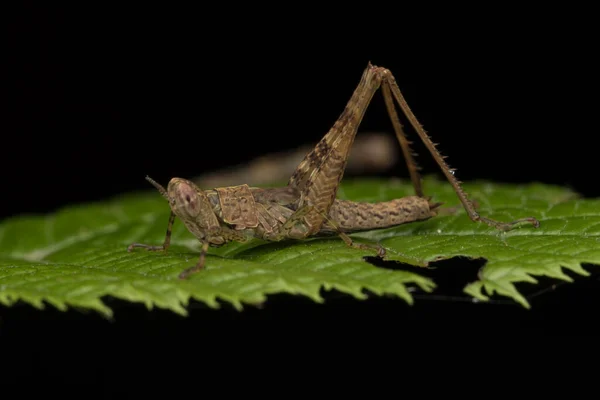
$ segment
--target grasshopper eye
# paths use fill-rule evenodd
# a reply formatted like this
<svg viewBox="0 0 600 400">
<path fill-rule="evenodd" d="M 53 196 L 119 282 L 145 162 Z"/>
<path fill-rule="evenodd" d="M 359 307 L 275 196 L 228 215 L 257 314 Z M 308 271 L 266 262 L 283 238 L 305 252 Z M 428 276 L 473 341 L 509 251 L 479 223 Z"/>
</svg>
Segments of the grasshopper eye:
<svg viewBox="0 0 600 400">
<path fill-rule="evenodd" d="M 189 215 L 194 216 L 198 214 L 198 203 L 197 198 L 195 194 L 189 193 L 185 189 L 180 192 L 181 206 Z"/>
<path fill-rule="evenodd" d="M 184 196 L 185 202 L 185 207 L 188 212 L 191 215 L 195 215 L 197 212 L 197 205 L 199 203 L 195 200 L 197 200 L 195 196 L 190 196 L 189 194 Z"/>
</svg>

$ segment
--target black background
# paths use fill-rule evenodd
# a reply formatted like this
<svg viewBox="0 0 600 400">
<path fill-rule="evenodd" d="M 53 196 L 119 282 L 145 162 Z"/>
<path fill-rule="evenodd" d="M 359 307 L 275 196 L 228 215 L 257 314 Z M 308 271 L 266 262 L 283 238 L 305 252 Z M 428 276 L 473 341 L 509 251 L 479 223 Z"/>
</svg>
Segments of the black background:
<svg viewBox="0 0 600 400">
<path fill-rule="evenodd" d="M 597 84 L 592 25 L 585 20 L 586 10 L 464 9 L 392 9 L 364 4 L 337 16 L 323 9 L 307 10 L 229 6 L 218 12 L 207 5 L 183 8 L 165 4 L 155 7 L 147 6 L 59 7 L 28 5 L 5 12 L 0 130 L 2 137 L 2 218 L 23 213 L 43 213 L 78 202 L 101 200 L 130 190 L 147 189 L 146 173 L 162 183 L 174 176 L 191 177 L 206 171 L 250 160 L 258 155 L 318 141 L 338 117 L 368 62 L 390 68 L 412 109 L 462 180 L 481 179 L 525 183 L 534 181 L 569 186 L 588 197 L 600 196 L 597 174 Z M 199 346 L 226 336 L 286 337 L 292 333 L 310 331 L 313 338 L 336 332 L 367 331 L 387 339 L 417 332 L 450 334 L 475 328 L 483 336 L 505 330 L 537 329 L 537 333 L 594 333 L 595 325 L 588 317 L 598 304 L 598 276 L 551 288 L 555 281 L 543 278 L 540 287 L 518 286 L 526 293 L 545 292 L 531 297 L 532 311 L 499 299 L 488 304 L 472 304 L 459 291 L 474 278 L 480 263 L 457 260 L 441 263 L 436 276 L 442 297 L 417 297 L 415 306 L 407 307 L 402 300 L 376 298 L 361 302 L 333 293 L 323 306 L 289 296 L 275 296 L 262 309 L 213 311 L 196 304 L 187 319 L 161 311 L 146 312 L 145 307 L 107 299 L 116 311 L 114 322 L 77 310 L 64 313 L 49 307 L 43 312 L 24 305 L 0 309 L 0 336 L 4 341 L 35 342 L 39 336 L 57 338 L 65 347 L 92 348 L 92 342 L 125 342 L 142 352 L 144 342 L 171 348 Z M 369 108 L 361 130 L 391 130 L 380 94 Z M 418 160 L 426 173 L 438 172 L 424 148 L 417 144 Z M 401 164 L 393 174 L 407 177 Z M 35 351 L 51 351 L 41 343 Z M 31 350 L 27 357 L 43 354 Z"/>
</svg>

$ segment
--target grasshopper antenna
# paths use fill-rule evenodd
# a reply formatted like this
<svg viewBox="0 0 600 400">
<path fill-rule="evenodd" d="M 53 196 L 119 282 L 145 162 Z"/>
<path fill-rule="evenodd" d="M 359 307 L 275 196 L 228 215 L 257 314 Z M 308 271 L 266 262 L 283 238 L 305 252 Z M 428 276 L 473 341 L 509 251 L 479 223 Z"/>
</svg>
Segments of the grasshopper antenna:
<svg viewBox="0 0 600 400">
<path fill-rule="evenodd" d="M 168 193 L 165 189 L 165 188 L 148 176 L 146 176 L 146 180 L 152 184 L 160 193 L 163 197 L 169 201 L 170 199 L 168 195 Z"/>
</svg>

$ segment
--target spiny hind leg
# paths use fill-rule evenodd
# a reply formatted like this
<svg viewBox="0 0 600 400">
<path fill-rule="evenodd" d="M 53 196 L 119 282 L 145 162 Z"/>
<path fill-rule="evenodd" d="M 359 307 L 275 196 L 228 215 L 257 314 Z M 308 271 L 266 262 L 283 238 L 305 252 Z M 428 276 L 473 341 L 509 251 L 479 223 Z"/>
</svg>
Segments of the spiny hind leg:
<svg viewBox="0 0 600 400">
<path fill-rule="evenodd" d="M 402 151 L 416 195 L 420 197 L 424 197 L 420 173 L 419 172 L 420 169 L 415 160 L 416 153 L 414 153 L 410 146 L 412 143 L 407 138 L 395 108 L 389 86 L 384 84 L 382 87 L 382 91 L 386 107 L 393 126 L 394 130 Z"/>
<path fill-rule="evenodd" d="M 472 221 L 485 223 L 490 226 L 500 230 L 506 231 L 510 230 L 515 226 L 521 223 L 527 223 L 532 224 L 535 228 L 539 227 L 539 222 L 536 218 L 530 217 L 521 218 L 508 222 L 502 222 L 486 217 L 480 215 L 462 187 L 460 182 L 454 175 L 454 170 L 450 168 L 426 132 L 420 124 L 408 105 L 399 88 L 392 73 L 385 68 L 382 73 L 384 76 L 382 86 L 387 87 L 408 119 L 414 129 L 429 151 L 447 179 L 449 181 L 463 206 Z"/>
<path fill-rule="evenodd" d="M 461 205 L 454 205 L 456 206 L 443 207 L 439 207 L 438 210 L 437 215 L 440 216 L 450 216 L 454 215 L 460 211 L 464 207 Z M 471 200 L 471 202 L 473 206 L 476 210 L 480 208 L 480 207 L 479 203 L 475 200 Z M 444 203 L 439 203 L 440 205 Z"/>
<path fill-rule="evenodd" d="M 305 224 L 309 229 L 309 235 L 317 233 L 320 229 L 324 221 L 322 213 L 327 214 L 336 197 L 339 185 L 343 177 L 348 157 L 364 115 L 375 93 L 379 89 L 382 77 L 379 69 L 369 64 L 363 73 L 361 79 L 343 111 L 332 127 L 310 153 L 301 161 L 288 182 L 289 186 L 298 190 L 300 194 L 298 206 L 310 205 L 314 206 L 314 210 L 304 217 Z"/>
</svg>

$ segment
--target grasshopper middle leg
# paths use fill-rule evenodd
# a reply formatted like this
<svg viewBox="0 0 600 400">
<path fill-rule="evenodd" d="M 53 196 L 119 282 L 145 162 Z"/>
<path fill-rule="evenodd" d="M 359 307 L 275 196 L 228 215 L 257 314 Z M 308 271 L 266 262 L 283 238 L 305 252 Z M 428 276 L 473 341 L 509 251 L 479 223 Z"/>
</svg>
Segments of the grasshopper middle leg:
<svg viewBox="0 0 600 400">
<path fill-rule="evenodd" d="M 186 269 L 179 274 L 179 279 L 185 280 L 191 275 L 201 270 L 205 267 L 206 256 L 208 251 L 209 243 L 205 241 L 202 244 L 200 255 L 198 261 L 195 265 L 191 267 Z"/>
</svg>

